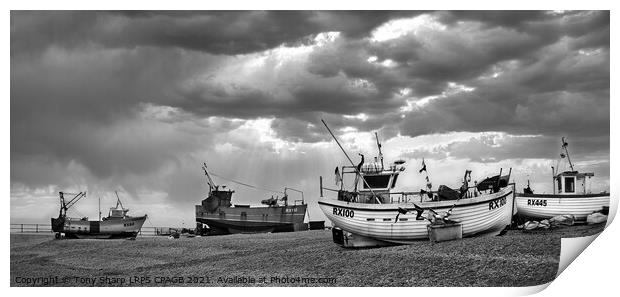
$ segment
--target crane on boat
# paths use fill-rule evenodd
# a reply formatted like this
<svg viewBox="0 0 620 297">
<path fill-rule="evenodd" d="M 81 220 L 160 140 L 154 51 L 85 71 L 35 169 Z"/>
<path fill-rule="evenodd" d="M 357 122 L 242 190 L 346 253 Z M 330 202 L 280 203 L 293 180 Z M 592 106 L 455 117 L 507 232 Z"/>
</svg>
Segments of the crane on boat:
<svg viewBox="0 0 620 297">
<path fill-rule="evenodd" d="M 66 217 L 66 214 L 69 208 L 70 208 L 74 205 L 81 199 L 85 197 L 86 197 L 86 192 L 80 192 L 76 194 L 74 193 L 59 192 L 60 202 L 61 206 L 60 210 L 59 217 Z M 74 197 L 72 198 L 67 202 L 64 197 L 64 195 L 74 195 Z"/>
</svg>

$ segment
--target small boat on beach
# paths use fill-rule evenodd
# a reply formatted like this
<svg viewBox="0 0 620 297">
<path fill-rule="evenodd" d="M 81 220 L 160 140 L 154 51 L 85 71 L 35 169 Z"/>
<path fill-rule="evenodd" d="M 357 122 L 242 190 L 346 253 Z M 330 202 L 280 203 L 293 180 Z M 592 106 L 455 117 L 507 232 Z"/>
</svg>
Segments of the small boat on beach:
<svg viewBox="0 0 620 297">
<path fill-rule="evenodd" d="M 329 189 L 324 187 L 321 179 L 321 197 L 318 202 L 321 209 L 332 223 L 333 239 L 335 243 L 345 247 L 361 247 L 382 246 L 396 244 L 409 244 L 419 240 L 428 240 L 433 228 L 443 226 L 457 226 L 458 238 L 484 234 L 497 234 L 510 225 L 514 211 L 514 184 L 508 184 L 509 176 L 498 175 L 473 186 L 468 186 L 471 179 L 471 171 L 466 171 L 460 190 L 454 190 L 442 185 L 438 191 L 431 191 L 430 182 L 427 189 L 419 192 L 392 192 L 396 185 L 399 174 L 405 170 L 404 161 L 400 160 L 384 167 L 380 144 L 377 138 L 379 154 L 374 163 L 364 163 L 363 158 L 359 165 L 343 166 L 335 170 L 337 182 L 341 189 Z M 353 176 L 353 190 L 346 190 L 343 182 L 347 176 Z M 333 198 L 323 197 L 323 190 L 336 192 L 337 196 Z M 427 169 L 425 163 L 420 171 Z M 338 140 L 332 135 L 340 147 Z M 326 128 L 331 132 L 325 123 Z"/>
<path fill-rule="evenodd" d="M 556 168 L 552 166 L 553 187 L 553 194 L 540 194 L 536 193 L 531 189 L 528 180 L 528 186 L 524 188 L 522 193 L 516 193 L 516 199 L 517 215 L 528 218 L 541 219 L 548 219 L 556 216 L 565 215 L 573 215 L 576 220 L 586 220 L 587 216 L 595 212 L 600 212 L 609 207 L 610 201 L 610 193 L 606 191 L 598 193 L 592 193 L 591 188 L 591 179 L 595 174 L 591 172 L 580 172 L 575 170 L 568 152 L 568 143 L 562 137 L 562 152 Z M 567 171 L 559 172 L 560 163 L 565 159 L 571 169 Z"/>
<path fill-rule="evenodd" d="M 129 209 L 124 208 L 120 199 L 116 192 L 117 200 L 116 207 L 110 209 L 108 216 L 95 221 L 89 221 L 88 218 L 75 218 L 67 217 L 67 211 L 82 198 L 86 197 L 86 192 L 82 192 L 75 194 L 59 192 L 60 202 L 60 212 L 58 218 L 51 218 L 52 231 L 56 233 L 56 238 L 60 238 L 64 234 L 65 238 L 83 239 L 86 238 L 99 239 L 122 238 L 135 238 L 138 234 L 148 215 L 133 217 L 127 215 Z M 65 195 L 75 195 L 68 201 L 66 201 Z"/>
</svg>

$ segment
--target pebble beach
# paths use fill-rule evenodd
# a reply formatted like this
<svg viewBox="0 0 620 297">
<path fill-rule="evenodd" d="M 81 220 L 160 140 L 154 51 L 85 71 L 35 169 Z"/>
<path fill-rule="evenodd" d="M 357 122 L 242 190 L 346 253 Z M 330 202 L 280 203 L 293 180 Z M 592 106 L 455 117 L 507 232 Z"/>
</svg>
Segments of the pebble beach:
<svg viewBox="0 0 620 297">
<path fill-rule="evenodd" d="M 409 245 L 361 249 L 345 249 L 333 243 L 330 229 L 285 233 L 261 234 L 239 234 L 223 236 L 170 238 L 141 236 L 134 240 L 55 240 L 52 234 L 10 234 L 10 268 L 11 286 L 406 286 L 505 286 L 514 287 L 540 285 L 554 280 L 558 268 L 561 238 L 594 235 L 604 230 L 604 224 L 582 225 L 535 231 L 510 230 L 502 236 L 483 236 L 437 243 L 422 241 Z"/>
</svg>

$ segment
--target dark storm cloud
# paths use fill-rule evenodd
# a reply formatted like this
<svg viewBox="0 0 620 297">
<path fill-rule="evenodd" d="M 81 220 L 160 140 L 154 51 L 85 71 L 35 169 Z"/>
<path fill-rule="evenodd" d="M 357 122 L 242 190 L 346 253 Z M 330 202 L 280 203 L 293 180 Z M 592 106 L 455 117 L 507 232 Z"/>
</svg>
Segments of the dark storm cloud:
<svg viewBox="0 0 620 297">
<path fill-rule="evenodd" d="M 359 39 L 339 38 L 332 43 L 316 50 L 309 56 L 307 64 L 308 64 L 307 70 L 311 73 L 323 77 L 332 77 L 342 73 L 348 77 L 359 78 L 363 78 L 372 77 L 382 73 L 384 71 L 380 67 L 367 62 L 370 53 L 368 51 L 368 41 Z"/>
<path fill-rule="evenodd" d="M 181 107 L 194 113 L 206 116 L 216 115 L 249 118 L 260 116 L 288 116 L 311 112 L 324 113 L 358 113 L 368 109 L 378 108 L 380 112 L 397 107 L 403 102 L 383 102 L 389 94 L 353 92 L 327 80 L 319 81 L 301 81 L 290 91 L 290 96 L 285 101 L 269 92 L 241 85 L 228 90 L 226 85 L 206 84 L 189 89 L 179 86 L 181 78 L 191 76 L 183 67 L 195 68 L 194 65 L 182 64 L 184 54 L 178 51 L 140 48 L 136 46 L 168 47 L 196 50 L 215 54 L 232 55 L 256 52 L 286 44 L 309 43 L 308 37 L 324 31 L 339 31 L 343 38 L 360 38 L 368 35 L 370 30 L 393 17 L 416 15 L 422 12 L 391 12 L 251 11 L 179 12 L 12 12 L 12 54 L 15 60 L 32 58 L 28 53 L 42 51 L 48 48 L 68 48 L 69 52 L 79 50 L 109 52 L 111 48 L 130 49 L 132 53 L 113 57 L 110 64 L 97 65 L 97 54 L 81 61 L 74 58 L 59 62 L 61 69 L 48 65 L 42 65 L 47 73 L 22 73 L 30 79 L 16 78 L 16 83 L 33 84 L 32 78 L 43 80 L 37 89 L 22 88 L 27 92 L 22 97 L 38 101 L 38 92 L 54 98 L 56 94 L 68 105 L 59 104 L 58 100 L 43 101 L 37 109 L 46 109 L 46 102 L 62 107 L 64 114 L 107 119 L 113 113 L 125 113 L 129 108 L 142 101 L 161 103 Z M 349 77 L 368 77 L 362 73 L 373 66 L 357 63 L 363 56 L 344 64 L 360 66 L 348 66 L 345 74 Z M 33 102 L 19 98 L 15 112 L 21 114 L 32 113 Z M 347 49 L 335 48 L 333 58 L 338 59 L 338 54 Z M 25 71 L 42 71 L 39 67 L 24 67 Z M 51 71 L 66 73 L 70 75 L 54 76 Z M 321 58 L 325 55 L 317 52 L 316 57 Z M 142 85 L 135 86 L 136 78 Z M 335 100 L 345 104 L 334 105 Z M 80 65 L 90 65 L 82 70 Z M 21 67 L 15 66 L 18 73 Z M 73 66 L 66 67 L 63 62 Z"/>
<path fill-rule="evenodd" d="M 441 22 L 453 26 L 457 26 L 457 22 L 462 21 L 470 21 L 477 22 L 488 28 L 500 27 L 512 29 L 530 34 L 545 36 L 552 38 L 550 42 L 554 41 L 554 39 L 563 35 L 574 36 L 584 35 L 595 32 L 599 30 L 609 31 L 609 20 L 610 16 L 609 11 L 559 11 L 555 12 L 547 11 L 443 11 L 436 14 Z M 604 38 L 600 44 L 592 44 L 595 46 L 604 45 Z"/>
<path fill-rule="evenodd" d="M 283 117 L 275 118 L 271 125 L 271 127 L 278 136 L 284 140 L 295 142 L 315 142 L 324 141 L 331 142 L 332 138 L 321 121 L 323 119 L 334 133 L 339 134 L 338 129 L 347 128 L 354 128 L 360 131 L 374 131 L 380 134 L 382 139 L 387 139 L 397 136 L 399 131 L 394 126 L 389 124 L 391 119 L 399 116 L 396 114 L 386 114 L 364 115 L 367 117 L 362 119 L 352 115 L 332 114 L 311 112 L 294 118 L 290 117 Z"/>
<path fill-rule="evenodd" d="M 182 139 L 183 135 L 190 135 L 181 131 L 189 115 L 179 111 L 176 116 L 161 120 L 141 118 L 149 105 L 173 104 L 177 99 L 174 92 L 179 79 L 197 67 L 212 64 L 208 57 L 198 57 L 188 61 L 186 56 L 176 50 L 160 51 L 145 48 L 130 50 L 104 50 L 96 47 L 73 51 L 51 49 L 36 57 L 14 56 L 11 61 L 11 156 L 46 156 L 53 161 L 60 160 L 66 163 L 73 160 L 82 163 L 98 177 L 105 178 L 117 173 L 141 174 L 156 170 L 163 164 L 174 159 L 173 151 L 177 148 L 195 147 L 194 139 Z M 173 120 L 173 124 L 165 124 L 166 120 Z"/>
<path fill-rule="evenodd" d="M 375 103 L 390 110 L 390 99 L 397 104 L 403 102 L 395 99 L 402 88 L 410 89 L 412 95 L 420 97 L 443 94 L 451 82 L 461 83 L 475 91 L 450 94 L 409 113 L 401 125 L 401 133 L 412 136 L 453 131 L 485 131 L 496 130 L 519 134 L 548 134 L 573 133 L 579 135 L 609 135 L 609 11 L 556 13 L 541 12 L 438 12 L 438 19 L 451 25 L 444 31 L 424 30 L 416 35 L 411 33 L 399 38 L 378 42 L 352 40 L 334 44 L 340 50 L 332 50 L 328 47 L 313 54 L 318 58 L 309 59 L 309 70 L 323 76 L 334 76 L 343 73 L 349 77 L 362 78 L 374 84 L 378 91 Z M 392 60 L 396 65 L 388 69 L 369 64 L 363 57 L 377 56 L 377 62 Z M 368 106 L 366 110 L 370 113 L 381 113 L 386 111 Z M 446 15 L 450 15 L 451 21 L 446 21 Z M 490 79 L 495 73 L 500 77 Z"/>
<path fill-rule="evenodd" d="M 277 118 L 272 122 L 271 127 L 277 134 L 281 138 L 288 141 L 299 142 L 308 142 L 329 141 L 329 136 L 318 118 L 308 120 L 293 118 Z"/>
<path fill-rule="evenodd" d="M 603 49 L 591 56 L 553 48 L 553 53 L 541 51 L 535 62 L 519 64 L 516 71 L 508 71 L 496 78 L 469 81 L 468 86 L 475 87 L 475 91 L 459 93 L 432 101 L 427 105 L 410 113 L 403 123 L 403 131 L 411 135 L 451 131 L 482 131 L 497 130 L 520 134 L 533 134 L 542 133 L 551 135 L 561 133 L 573 133 L 579 135 L 609 135 L 609 49 Z"/>
<path fill-rule="evenodd" d="M 449 157 L 457 159 L 468 159 L 474 162 L 489 163 L 514 159 L 548 159 L 553 160 L 558 159 L 561 151 L 561 137 L 545 136 L 511 136 L 492 133 L 475 137 L 471 137 L 467 140 L 451 142 L 445 145 L 435 146 L 428 148 L 419 148 L 401 155 L 402 158 L 412 158 L 419 159 L 423 158 L 444 159 Z M 587 161 L 591 159 L 598 160 L 607 158 L 609 149 L 609 137 L 583 137 L 566 134 L 569 145 L 570 155 L 574 161 Z"/>
<path fill-rule="evenodd" d="M 398 94 L 407 87 L 411 95 L 421 97 L 441 94 L 452 81 L 476 88 L 475 92 L 462 99 L 436 101 L 418 112 L 410 115 L 402 126 L 406 134 L 456 130 L 483 131 L 488 124 L 501 125 L 505 115 L 545 96 L 557 98 L 553 91 L 582 93 L 563 95 L 589 97 L 589 90 L 599 89 L 597 97 L 604 96 L 608 85 L 609 13 L 604 11 L 555 13 L 540 11 L 443 11 L 429 14 L 439 22 L 448 25 L 446 30 L 420 29 L 419 34 L 410 33 L 395 39 L 379 42 L 369 41 L 371 31 L 390 20 L 418 15 L 422 12 L 232 11 L 203 12 L 12 12 L 12 56 L 52 46 L 62 48 L 110 48 L 133 49 L 133 57 L 119 57 L 117 69 L 101 67 L 91 74 L 114 75 L 99 83 L 96 77 L 83 76 L 87 82 L 76 81 L 75 86 L 85 86 L 86 93 L 106 94 L 110 98 L 132 98 L 118 101 L 93 100 L 87 105 L 81 104 L 80 108 L 92 107 L 92 114 L 111 111 L 123 112 L 128 101 L 132 105 L 136 99 L 180 107 L 190 112 L 206 116 L 219 115 L 246 118 L 265 116 L 309 118 L 303 114 L 314 113 L 311 119 L 325 114 L 383 114 L 393 112 L 406 103 Z M 333 42 L 317 48 L 308 55 L 305 69 L 309 75 L 301 76 L 278 93 L 241 84 L 235 85 L 203 83 L 181 88 L 182 79 L 191 77 L 192 73 L 176 65 L 187 53 L 164 50 L 135 48 L 141 46 L 188 49 L 224 55 L 246 54 L 285 45 L 313 44 L 312 36 L 327 31 L 339 31 L 342 35 Z M 569 56 L 580 50 L 603 47 L 599 62 L 581 66 L 579 59 Z M 479 76 L 499 71 L 507 62 L 517 66 L 510 80 L 502 77 L 494 81 L 478 80 Z M 134 93 L 124 91 L 125 83 L 131 90 L 137 76 L 151 76 L 141 80 L 151 84 Z M 362 80 L 361 91 L 343 87 L 344 81 Z M 53 81 L 49 85 L 64 87 L 70 79 Z M 79 92 L 69 90 L 55 92 L 70 98 Z M 473 118 L 470 112 L 486 109 L 485 116 Z M 558 43 L 568 46 L 568 53 L 552 47 Z M 467 106 L 446 106 L 449 102 L 467 102 Z M 378 64 L 390 60 L 395 66 L 385 67 Z M 408 122 L 413 118 L 417 118 L 414 130 Z M 444 119 L 437 125 L 432 122 L 433 117 Z M 368 61 L 369 56 L 377 56 L 375 64 Z M 143 69 L 155 63 L 161 68 Z M 591 102 L 577 101 L 578 105 L 586 105 Z M 427 125 L 436 126 L 432 129 L 419 128 Z M 75 99 L 69 109 L 82 99 Z M 25 100 L 19 100 L 26 105 L 33 105 Z"/>
<path fill-rule="evenodd" d="M 571 15 L 567 21 L 561 16 L 554 16 L 540 12 L 517 12 L 513 15 L 508 12 L 470 12 L 479 18 L 467 17 L 460 20 L 477 20 L 449 27 L 446 31 L 424 30 L 418 34 L 411 33 L 400 38 L 379 42 L 361 42 L 356 40 L 340 47 L 340 50 L 328 52 L 309 67 L 310 71 L 322 66 L 322 75 L 330 74 L 335 75 L 341 71 L 352 77 L 370 78 L 379 88 L 394 91 L 399 87 L 412 87 L 415 94 L 425 96 L 440 93 L 449 81 L 465 81 L 483 74 L 498 63 L 508 61 L 521 61 L 525 64 L 536 62 L 541 49 L 557 42 L 564 37 L 576 38 L 570 45 L 573 50 L 595 47 L 609 48 L 609 12 L 580 13 L 576 16 Z M 357 58 L 361 54 L 376 55 L 379 62 L 389 59 L 397 63 L 397 67 L 388 72 L 399 74 L 390 76 L 375 68 L 366 66 L 365 59 Z M 503 15 L 511 15 L 513 19 L 521 20 L 522 29 L 505 25 L 513 23 L 510 18 L 504 18 Z M 520 19 L 521 14 L 527 15 L 533 14 L 538 22 L 532 24 L 528 18 Z M 486 18 L 494 20 L 506 20 L 507 24 L 493 22 L 485 23 Z M 546 54 L 554 55 L 552 47 Z M 591 74 L 605 73 L 604 69 Z M 460 14 L 456 13 L 453 17 L 457 18 Z M 337 55 L 339 59 L 329 58 Z M 441 12 L 437 15 L 443 15 L 447 12 Z M 580 41 L 587 39 L 590 43 Z M 578 75 L 584 72 L 574 72 Z"/>
<path fill-rule="evenodd" d="M 499 26 L 508 27 L 518 27 L 526 23 L 548 19 L 549 13 L 545 11 L 528 11 L 524 10 L 522 11 L 443 11 L 438 13 L 439 19 L 441 22 L 452 25 L 459 21 L 477 21 L 486 24 L 491 27 Z"/>
<path fill-rule="evenodd" d="M 360 113 L 381 114 L 394 110 L 397 105 L 404 105 L 398 94 L 405 88 L 411 89 L 411 95 L 420 97 L 442 94 L 452 81 L 474 88 L 475 92 L 450 95 L 445 100 L 438 100 L 410 114 L 400 127 L 404 134 L 413 136 L 428 133 L 456 131 L 487 131 L 493 129 L 521 134 L 551 133 L 608 134 L 609 112 L 609 12 L 570 12 L 561 14 L 533 11 L 518 12 L 438 12 L 438 20 L 451 25 L 446 31 L 424 31 L 416 36 L 411 33 L 399 38 L 380 42 L 372 42 L 367 39 L 352 39 L 342 38 L 313 52 L 308 59 L 308 71 L 321 77 L 334 78 L 343 75 L 351 79 L 364 79 L 376 89 L 372 99 L 356 100 L 345 94 L 330 95 L 328 89 L 306 90 L 295 94 L 295 98 L 302 99 L 325 112 L 356 114 Z M 492 80 L 479 78 L 496 73 L 504 75 Z M 595 56 L 587 56 L 579 52 L 597 49 Z M 377 65 L 390 60 L 395 66 L 388 68 Z M 367 62 L 369 56 L 377 56 L 377 63 Z M 588 114 L 586 118 L 575 121 L 579 114 Z M 350 102 L 360 102 L 360 108 Z"/>
<path fill-rule="evenodd" d="M 108 47 L 131 47 L 142 46 L 175 47 L 226 55 L 243 54 L 266 50 L 284 44 L 305 43 L 308 36 L 327 31 L 339 31 L 348 36 L 355 37 L 365 36 L 372 29 L 393 17 L 419 14 L 419 12 L 362 11 L 358 12 L 318 11 L 210 11 L 200 12 L 184 11 L 110 12 L 28 12 L 19 11 L 11 13 L 12 54 L 54 46 L 71 47 L 90 42 Z"/>
<path fill-rule="evenodd" d="M 405 63 L 397 58 L 403 53 L 414 53 L 415 47 L 420 45 L 417 40 L 407 39 L 398 45 L 390 44 L 375 44 L 367 39 L 352 39 L 346 38 L 339 38 L 332 43 L 313 51 L 308 58 L 306 70 L 322 78 L 331 78 L 342 76 L 352 79 L 362 79 L 373 86 L 376 90 L 372 100 L 366 102 L 374 106 L 365 106 L 373 110 L 378 108 L 377 112 L 382 112 L 381 108 L 388 110 L 393 110 L 396 104 L 403 104 L 402 100 L 393 97 L 400 89 L 414 85 L 419 87 L 415 90 L 420 90 L 419 86 L 424 83 L 414 77 L 408 77 L 406 73 L 406 67 L 390 69 L 367 60 L 372 56 L 378 56 L 379 62 L 385 61 L 388 57 L 399 63 Z M 353 108 L 348 113 L 359 113 L 361 109 L 354 106 L 344 105 L 345 108 Z M 431 89 L 436 92 L 440 92 L 443 86 L 439 85 Z M 382 53 L 382 51 L 394 51 L 392 55 Z M 318 93 L 314 98 L 320 98 Z"/>
</svg>

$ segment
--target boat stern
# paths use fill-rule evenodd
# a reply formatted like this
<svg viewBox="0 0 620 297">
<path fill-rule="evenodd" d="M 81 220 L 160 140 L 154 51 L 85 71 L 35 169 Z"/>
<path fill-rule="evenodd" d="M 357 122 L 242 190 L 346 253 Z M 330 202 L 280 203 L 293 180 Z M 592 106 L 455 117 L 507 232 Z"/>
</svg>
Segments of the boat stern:
<svg viewBox="0 0 620 297">
<path fill-rule="evenodd" d="M 51 218 L 51 223 L 52 231 L 57 233 L 62 232 L 64 232 L 64 225 L 65 221 L 64 218 L 60 217 L 58 218 Z"/>
</svg>

